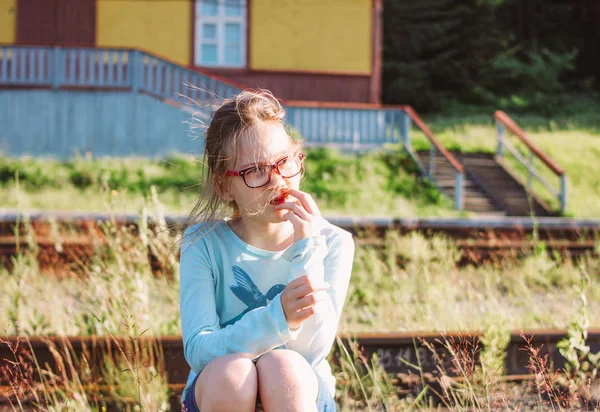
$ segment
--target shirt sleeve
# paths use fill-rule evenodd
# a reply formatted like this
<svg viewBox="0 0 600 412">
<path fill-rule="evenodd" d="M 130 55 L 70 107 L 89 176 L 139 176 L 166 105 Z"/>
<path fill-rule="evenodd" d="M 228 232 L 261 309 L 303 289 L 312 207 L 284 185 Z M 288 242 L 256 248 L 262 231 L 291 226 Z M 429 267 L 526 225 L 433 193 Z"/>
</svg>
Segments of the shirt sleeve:
<svg viewBox="0 0 600 412">
<path fill-rule="evenodd" d="M 280 295 L 276 296 L 268 305 L 248 312 L 237 322 L 222 329 L 216 308 L 215 289 L 215 280 L 206 242 L 202 238 L 193 240 L 194 236 L 187 229 L 182 242 L 180 258 L 180 311 L 185 359 L 195 373 L 200 373 L 209 362 L 217 357 L 234 353 L 242 354 L 252 359 L 276 347 L 283 345 L 300 332 L 290 333 L 280 301 Z"/>
<path fill-rule="evenodd" d="M 315 314 L 303 322 L 301 331 L 294 340 L 287 343 L 286 347 L 301 353 L 314 368 L 326 358 L 330 351 L 335 338 L 351 275 L 355 246 L 351 234 L 347 232 L 340 231 L 331 236 L 329 243 L 324 235 L 299 240 L 283 256 L 290 261 L 290 281 L 301 276 L 306 275 L 317 280 L 323 280 L 331 284 L 331 288 L 327 292 L 328 299 L 319 303 Z"/>
</svg>

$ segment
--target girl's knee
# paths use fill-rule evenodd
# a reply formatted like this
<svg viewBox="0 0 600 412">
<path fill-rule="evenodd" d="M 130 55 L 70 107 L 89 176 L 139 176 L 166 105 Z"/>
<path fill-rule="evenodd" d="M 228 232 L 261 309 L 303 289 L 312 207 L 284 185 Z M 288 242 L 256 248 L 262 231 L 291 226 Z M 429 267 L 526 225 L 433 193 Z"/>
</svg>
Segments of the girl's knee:
<svg viewBox="0 0 600 412">
<path fill-rule="evenodd" d="M 257 372 L 253 362 L 249 359 L 240 355 L 224 355 L 211 361 L 204 369 L 201 373 L 195 389 L 196 399 L 199 405 L 209 405 L 217 407 L 218 410 L 227 410 L 226 405 L 230 404 L 239 406 L 248 403 L 255 403 L 257 392 Z"/>
<path fill-rule="evenodd" d="M 263 355 L 259 360 L 256 366 L 259 378 L 260 385 L 282 385 L 293 390 L 302 392 L 309 397 L 316 397 L 318 393 L 318 381 L 315 372 L 307 361 L 298 353 L 292 350 L 278 349 L 269 352 Z"/>
<path fill-rule="evenodd" d="M 267 368 L 272 369 L 274 368 L 279 369 L 284 368 L 292 372 L 301 372 L 308 370 L 312 372 L 312 368 L 303 356 L 293 350 L 281 349 L 273 350 L 262 355 L 257 364 L 258 373 L 260 374 L 261 370 Z"/>
<path fill-rule="evenodd" d="M 229 379 L 256 380 L 256 369 L 254 363 L 248 358 L 238 354 L 232 354 L 230 355 L 225 355 L 214 359 L 206 366 L 204 371 L 209 370 L 212 375 L 216 374 L 221 379 Z"/>
</svg>

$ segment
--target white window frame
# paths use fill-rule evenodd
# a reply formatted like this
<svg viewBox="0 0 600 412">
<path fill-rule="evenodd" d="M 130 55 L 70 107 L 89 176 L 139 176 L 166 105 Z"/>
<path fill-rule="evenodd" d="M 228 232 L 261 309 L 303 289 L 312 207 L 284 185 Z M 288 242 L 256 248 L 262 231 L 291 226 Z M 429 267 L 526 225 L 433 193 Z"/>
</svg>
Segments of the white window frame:
<svg viewBox="0 0 600 412">
<path fill-rule="evenodd" d="M 205 67 L 242 68 L 246 68 L 247 48 L 247 0 L 240 0 L 241 12 L 239 16 L 229 16 L 225 15 L 225 8 L 226 0 L 216 0 L 217 6 L 217 16 L 206 16 L 202 15 L 202 0 L 195 0 L 195 23 L 194 34 L 195 38 L 194 65 Z M 240 65 L 225 64 L 225 24 L 232 23 L 239 24 L 241 32 L 240 41 Z M 216 24 L 217 65 L 207 65 L 202 62 L 202 45 L 205 44 L 203 37 L 203 24 L 208 23 Z"/>
</svg>

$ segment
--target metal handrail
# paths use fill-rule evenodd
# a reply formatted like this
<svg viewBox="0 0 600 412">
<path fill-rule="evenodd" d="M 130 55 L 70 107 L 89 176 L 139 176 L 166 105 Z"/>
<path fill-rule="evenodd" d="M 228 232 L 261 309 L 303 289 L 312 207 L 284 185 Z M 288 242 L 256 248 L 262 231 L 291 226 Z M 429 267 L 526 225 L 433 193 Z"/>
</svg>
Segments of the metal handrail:
<svg viewBox="0 0 600 412">
<path fill-rule="evenodd" d="M 532 189 L 532 181 L 534 177 L 555 197 L 559 200 L 561 213 L 565 213 L 567 192 L 566 183 L 566 172 L 559 166 L 545 153 L 531 141 L 524 131 L 503 111 L 496 111 L 495 116 L 497 127 L 497 155 L 500 159 L 504 158 L 504 147 L 528 170 L 527 188 L 530 192 Z M 534 155 L 539 159 L 555 174 L 560 178 L 560 189 L 556 190 L 538 171 L 533 164 L 533 159 Z M 528 160 L 525 160 L 517 150 L 506 140 L 504 135 L 505 128 L 512 132 L 521 142 L 523 142 L 529 151 Z"/>
</svg>

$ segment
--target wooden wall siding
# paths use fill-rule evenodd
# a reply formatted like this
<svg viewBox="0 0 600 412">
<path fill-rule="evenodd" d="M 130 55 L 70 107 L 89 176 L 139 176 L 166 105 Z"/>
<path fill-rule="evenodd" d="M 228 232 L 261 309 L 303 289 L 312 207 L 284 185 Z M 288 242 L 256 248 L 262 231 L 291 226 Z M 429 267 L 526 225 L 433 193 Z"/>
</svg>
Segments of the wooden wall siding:
<svg viewBox="0 0 600 412">
<path fill-rule="evenodd" d="M 16 8 L 16 0 L 0 0 L 0 43 L 13 43 L 15 40 Z"/>
<path fill-rule="evenodd" d="M 90 152 L 95 156 L 160 156 L 175 152 L 198 154 L 201 149 L 201 139 L 193 139 L 184 121 L 190 118 L 189 114 L 175 107 L 165 104 L 146 95 L 117 92 L 94 92 L 35 90 L 0 90 L 0 151 L 12 156 L 21 156 L 27 154 L 38 156 L 72 157 L 75 152 L 81 153 Z"/>
<path fill-rule="evenodd" d="M 374 103 L 370 98 L 371 77 L 367 76 L 334 75 L 305 73 L 246 71 L 236 72 L 224 69 L 211 69 L 211 71 L 252 88 L 260 87 L 272 91 L 275 96 L 287 100 L 303 100 L 347 102 Z"/>
<path fill-rule="evenodd" d="M 16 41 L 23 43 L 31 42 L 32 43 L 54 43 L 57 41 L 56 22 L 56 7 L 59 0 L 17 0 L 17 28 Z"/>
<path fill-rule="evenodd" d="M 95 46 L 96 42 L 96 0 L 59 0 L 59 5 L 57 11 L 57 26 L 58 42 L 63 44 Z"/>
<path fill-rule="evenodd" d="M 192 25 L 192 0 L 97 0 L 97 46 L 102 47 L 108 47 L 141 48 L 165 57 L 179 64 L 187 66 L 191 64 L 191 45 L 193 36 Z"/>
<path fill-rule="evenodd" d="M 372 68 L 372 41 L 373 37 L 372 0 L 255 0 L 250 3 L 249 23 L 250 27 L 251 46 L 249 56 L 249 68 L 253 70 L 269 70 L 278 71 L 336 73 L 355 75 L 370 75 Z"/>
<path fill-rule="evenodd" d="M 17 29 L 16 42 L 21 43 L 43 43 L 94 46 L 96 33 L 96 0 L 17 0 Z"/>
<path fill-rule="evenodd" d="M 140 93 L 108 92 L 90 92 L 67 90 L 5 90 L 0 91 L 0 151 L 9 156 L 52 156 L 66 160 L 77 153 L 91 152 L 95 156 L 142 156 L 159 157 L 174 153 L 200 155 L 203 149 L 201 132 L 190 133 L 188 122 L 192 116 L 190 111 Z M 307 107 L 292 105 L 287 107 L 287 122 L 299 131 L 308 146 L 331 146 L 353 149 L 380 147 L 386 143 L 403 143 L 409 147 L 410 131 L 410 120 L 407 110 L 401 107 L 382 108 L 373 106 L 363 108 L 343 107 Z"/>
</svg>

